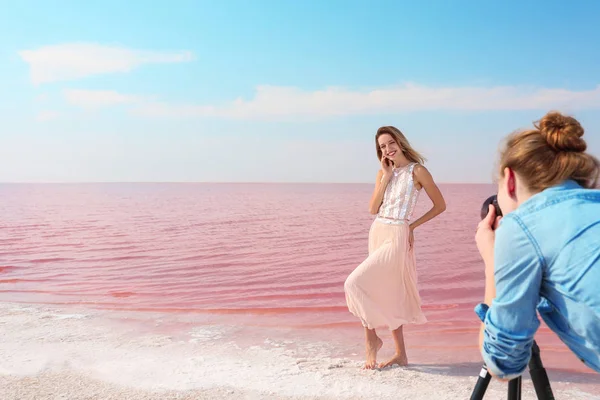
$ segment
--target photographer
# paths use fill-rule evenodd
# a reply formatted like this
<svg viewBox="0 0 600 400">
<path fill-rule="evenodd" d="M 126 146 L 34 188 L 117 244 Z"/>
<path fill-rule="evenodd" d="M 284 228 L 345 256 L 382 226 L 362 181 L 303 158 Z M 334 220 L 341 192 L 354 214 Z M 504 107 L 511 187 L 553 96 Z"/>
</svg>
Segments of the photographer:
<svg viewBox="0 0 600 400">
<path fill-rule="evenodd" d="M 545 115 L 533 129 L 510 135 L 501 154 L 497 197 L 502 217 L 496 215 L 495 207 L 490 206 L 488 215 L 479 224 L 476 235 L 476 243 L 485 264 L 485 301 L 476 308 L 483 322 L 480 334 L 480 347 L 483 358 L 490 373 L 498 378 L 508 380 L 521 375 L 526 368 L 531 355 L 531 348 L 534 336 L 540 324 L 536 310 L 548 326 L 583 363 L 600 373 L 600 190 L 597 189 L 600 165 L 597 159 L 585 151 L 587 146 L 583 138 L 584 131 L 577 119 L 552 112 Z"/>
</svg>

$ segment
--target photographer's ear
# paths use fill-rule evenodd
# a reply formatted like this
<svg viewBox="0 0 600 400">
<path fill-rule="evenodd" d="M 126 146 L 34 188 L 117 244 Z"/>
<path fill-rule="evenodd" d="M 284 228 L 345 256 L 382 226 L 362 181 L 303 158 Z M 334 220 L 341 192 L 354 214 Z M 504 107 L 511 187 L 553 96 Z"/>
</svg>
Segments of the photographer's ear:
<svg viewBox="0 0 600 400">
<path fill-rule="evenodd" d="M 506 167 L 504 170 L 504 178 L 505 176 L 504 183 L 506 192 L 509 196 L 511 198 L 516 201 L 516 179 L 514 171 L 510 168 Z"/>
</svg>

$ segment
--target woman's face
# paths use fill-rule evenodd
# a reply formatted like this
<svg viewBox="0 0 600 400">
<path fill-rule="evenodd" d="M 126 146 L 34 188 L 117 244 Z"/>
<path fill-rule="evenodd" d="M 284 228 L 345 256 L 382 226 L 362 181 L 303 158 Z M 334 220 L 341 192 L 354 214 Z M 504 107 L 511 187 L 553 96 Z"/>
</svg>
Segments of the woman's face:
<svg viewBox="0 0 600 400">
<path fill-rule="evenodd" d="M 387 158 L 393 161 L 401 154 L 401 150 L 399 146 L 394 139 L 390 134 L 382 134 L 378 139 L 379 147 L 382 153 L 382 158 Z"/>
</svg>

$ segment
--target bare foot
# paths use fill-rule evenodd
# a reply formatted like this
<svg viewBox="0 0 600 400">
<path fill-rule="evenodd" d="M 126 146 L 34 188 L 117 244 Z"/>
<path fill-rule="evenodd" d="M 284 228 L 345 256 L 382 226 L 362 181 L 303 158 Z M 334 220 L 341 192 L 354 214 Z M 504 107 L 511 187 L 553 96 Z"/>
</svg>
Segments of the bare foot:
<svg viewBox="0 0 600 400">
<path fill-rule="evenodd" d="M 396 354 L 389 360 L 385 362 L 379 364 L 379 368 L 385 368 L 389 366 L 394 366 L 392 365 L 396 364 L 400 366 L 407 366 L 408 362 L 406 354 Z"/>
<path fill-rule="evenodd" d="M 366 348 L 366 362 L 363 369 L 374 369 L 376 366 L 376 360 L 377 352 L 382 348 L 383 342 L 378 336 L 374 341 L 372 340 L 367 341 Z"/>
</svg>

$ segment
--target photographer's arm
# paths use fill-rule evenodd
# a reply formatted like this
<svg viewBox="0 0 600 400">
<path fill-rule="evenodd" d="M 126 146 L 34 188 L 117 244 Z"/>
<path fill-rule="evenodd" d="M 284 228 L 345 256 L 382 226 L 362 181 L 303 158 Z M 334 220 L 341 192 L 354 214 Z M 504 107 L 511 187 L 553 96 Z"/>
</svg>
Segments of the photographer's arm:
<svg viewBox="0 0 600 400">
<path fill-rule="evenodd" d="M 483 358 L 491 374 L 502 379 L 511 379 L 522 374 L 529 361 L 534 336 L 540 324 L 537 314 L 537 306 L 542 275 L 543 260 L 530 236 L 517 218 L 513 216 L 507 216 L 503 220 L 496 234 L 493 261 L 487 260 L 486 264 L 486 288 L 485 301 L 489 308 L 481 327 L 480 338 L 480 347 Z"/>
</svg>

